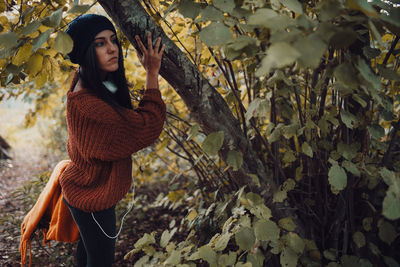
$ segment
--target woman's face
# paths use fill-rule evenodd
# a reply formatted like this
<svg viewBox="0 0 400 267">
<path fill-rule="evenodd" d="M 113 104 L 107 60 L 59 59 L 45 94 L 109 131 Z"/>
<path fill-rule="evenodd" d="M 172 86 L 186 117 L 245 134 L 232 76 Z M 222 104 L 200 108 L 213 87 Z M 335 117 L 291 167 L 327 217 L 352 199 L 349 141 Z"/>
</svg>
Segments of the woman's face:
<svg viewBox="0 0 400 267">
<path fill-rule="evenodd" d="M 117 41 L 117 36 L 113 31 L 109 30 L 104 30 L 96 35 L 94 39 L 95 48 L 99 66 L 101 77 L 102 75 L 103 79 L 108 72 L 113 72 L 118 70 L 118 63 L 119 51 Z"/>
</svg>

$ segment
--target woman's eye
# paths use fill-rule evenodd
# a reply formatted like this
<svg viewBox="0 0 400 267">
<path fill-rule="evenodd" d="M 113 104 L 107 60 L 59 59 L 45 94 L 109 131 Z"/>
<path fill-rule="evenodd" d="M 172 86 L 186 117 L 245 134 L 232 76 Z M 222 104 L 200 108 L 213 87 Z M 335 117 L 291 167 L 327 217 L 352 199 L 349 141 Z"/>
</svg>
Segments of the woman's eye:
<svg viewBox="0 0 400 267">
<path fill-rule="evenodd" d="M 96 47 L 100 47 L 104 45 L 104 42 L 96 42 L 95 45 Z"/>
<path fill-rule="evenodd" d="M 118 42 L 118 39 L 116 38 L 111 41 L 115 44 L 119 43 Z"/>
</svg>

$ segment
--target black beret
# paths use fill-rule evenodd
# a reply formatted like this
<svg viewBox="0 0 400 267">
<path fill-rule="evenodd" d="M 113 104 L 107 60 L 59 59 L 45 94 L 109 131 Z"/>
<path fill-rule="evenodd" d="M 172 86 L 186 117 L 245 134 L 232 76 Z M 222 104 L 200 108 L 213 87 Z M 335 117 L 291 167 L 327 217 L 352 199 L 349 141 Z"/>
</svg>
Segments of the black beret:
<svg viewBox="0 0 400 267">
<path fill-rule="evenodd" d="M 65 32 L 70 35 L 73 41 L 73 49 L 68 55 L 71 62 L 77 64 L 81 64 L 86 52 L 90 45 L 94 41 L 94 37 L 100 32 L 104 30 L 110 30 L 116 33 L 116 31 L 112 23 L 105 16 L 94 14 L 85 14 L 78 17 L 71 21 L 68 27 Z"/>
</svg>

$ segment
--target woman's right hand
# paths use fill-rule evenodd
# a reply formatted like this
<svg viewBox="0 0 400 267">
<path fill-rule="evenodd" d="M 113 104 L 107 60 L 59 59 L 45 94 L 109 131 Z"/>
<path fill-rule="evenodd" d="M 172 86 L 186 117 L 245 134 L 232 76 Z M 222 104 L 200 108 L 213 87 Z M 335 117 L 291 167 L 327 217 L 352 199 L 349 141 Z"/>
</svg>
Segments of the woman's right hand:
<svg viewBox="0 0 400 267">
<path fill-rule="evenodd" d="M 135 38 L 140 49 L 142 53 L 142 56 L 136 49 L 136 52 L 141 63 L 145 69 L 147 73 L 147 75 L 151 77 L 158 76 L 159 70 L 161 65 L 161 61 L 165 47 L 164 43 L 160 50 L 161 39 L 162 38 L 158 37 L 154 49 L 152 45 L 152 39 L 151 34 L 152 33 L 148 32 L 147 37 L 147 43 L 148 41 L 147 50 L 146 48 L 143 44 L 139 36 L 137 35 L 136 34 Z"/>
</svg>

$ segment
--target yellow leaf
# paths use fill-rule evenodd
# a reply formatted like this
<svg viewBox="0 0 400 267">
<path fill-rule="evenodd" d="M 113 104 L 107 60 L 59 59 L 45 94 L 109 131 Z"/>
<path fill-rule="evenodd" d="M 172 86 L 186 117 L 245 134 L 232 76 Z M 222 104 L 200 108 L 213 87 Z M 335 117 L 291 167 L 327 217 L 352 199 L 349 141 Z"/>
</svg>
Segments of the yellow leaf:
<svg viewBox="0 0 400 267">
<path fill-rule="evenodd" d="M 183 190 L 176 190 L 178 191 L 173 191 L 169 192 L 168 197 L 168 198 L 171 202 L 175 202 L 181 199 L 184 195 L 185 191 Z"/>
<path fill-rule="evenodd" d="M 26 43 L 25 45 L 20 48 L 19 49 L 15 57 L 13 58 L 12 63 L 13 64 L 17 66 L 20 66 L 30 58 L 32 49 L 32 45 L 30 43 Z"/>
<path fill-rule="evenodd" d="M 192 209 L 188 215 L 187 218 L 189 221 L 193 221 L 198 215 L 197 211 L 194 209 Z"/>
<path fill-rule="evenodd" d="M 34 53 L 30 58 L 25 69 L 29 73 L 31 77 L 36 76 L 37 73 L 41 70 L 43 63 L 43 56 L 38 53 Z"/>
<path fill-rule="evenodd" d="M 40 88 L 44 85 L 47 80 L 47 72 L 45 71 L 41 71 L 37 77 L 36 78 L 35 83 L 38 88 Z"/>
<path fill-rule="evenodd" d="M 0 59 L 0 69 L 3 69 L 7 64 L 7 60 L 5 59 Z"/>
<path fill-rule="evenodd" d="M 73 41 L 71 37 L 66 33 L 60 31 L 58 33 L 54 43 L 54 49 L 59 52 L 65 55 L 72 51 L 73 45 Z"/>
<path fill-rule="evenodd" d="M 8 20 L 6 16 L 1 16 L 0 19 L 0 24 L 4 26 L 8 24 Z"/>
</svg>

